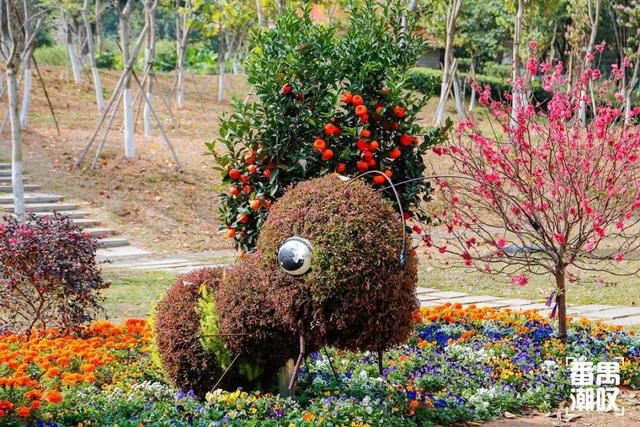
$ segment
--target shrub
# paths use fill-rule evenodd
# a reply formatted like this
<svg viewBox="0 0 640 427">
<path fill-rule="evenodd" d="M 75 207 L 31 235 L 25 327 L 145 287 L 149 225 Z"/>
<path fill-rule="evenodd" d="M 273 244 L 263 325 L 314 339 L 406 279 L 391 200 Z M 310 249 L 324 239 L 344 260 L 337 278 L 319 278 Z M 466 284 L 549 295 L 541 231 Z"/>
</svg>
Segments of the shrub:
<svg viewBox="0 0 640 427">
<path fill-rule="evenodd" d="M 485 75 L 493 77 L 497 77 L 501 79 L 510 79 L 512 75 L 512 66 L 508 64 L 499 64 L 491 62 L 486 62 L 488 63 L 483 64 L 482 70 Z"/>
<path fill-rule="evenodd" d="M 424 67 L 416 67 L 411 69 L 408 75 L 410 86 L 414 89 L 420 92 L 426 96 L 431 97 L 439 95 L 441 89 L 442 79 L 443 75 L 441 71 Z"/>
<path fill-rule="evenodd" d="M 36 48 L 34 52 L 34 56 L 38 64 L 45 65 L 52 65 L 63 66 L 68 63 L 68 54 L 64 45 L 54 45 L 52 46 L 44 46 Z"/>
<path fill-rule="evenodd" d="M 169 72 L 174 70 L 176 66 L 177 57 L 175 41 L 161 39 L 157 41 L 155 50 L 154 69 L 165 72 Z"/>
<path fill-rule="evenodd" d="M 442 71 L 423 67 L 415 67 L 410 72 L 409 77 L 412 87 L 424 94 L 428 96 L 439 96 L 442 79 Z M 511 92 L 511 86 L 501 78 L 497 77 L 480 74 L 475 74 L 475 81 L 482 87 L 489 86 L 491 89 L 491 96 L 495 99 L 504 99 Z M 538 103 L 544 106 L 551 98 L 549 92 L 545 91 L 542 85 L 539 81 L 532 81 L 530 89 L 534 100 Z M 469 95 L 472 89 L 471 85 L 466 85 L 466 95 Z M 468 78 L 468 75 L 460 74 L 460 78 Z"/>
<path fill-rule="evenodd" d="M 425 167 L 421 156 L 438 140 L 439 133 L 427 131 L 417 124 L 416 115 L 426 100 L 417 98 L 409 85 L 407 70 L 413 66 L 424 46 L 424 41 L 412 31 L 413 21 L 410 17 L 406 33 L 401 30 L 404 11 L 397 1 L 389 1 L 380 11 L 374 2 L 369 1 L 352 12 L 351 27 L 345 36 L 337 37 L 332 29 L 313 23 L 308 12 L 299 17 L 294 11 L 283 15 L 272 30 L 255 33 L 252 40 L 253 48 L 246 67 L 249 82 L 254 85 L 258 100 L 250 103 L 235 103 L 233 113 L 222 120 L 219 140 L 225 147 L 224 152 L 216 152 L 216 141 L 208 145 L 222 174 L 223 189 L 220 206 L 222 228 L 241 250 L 252 250 L 256 244 L 260 228 L 267 216 L 269 207 L 289 185 L 334 171 L 352 176 L 369 169 L 385 170 L 397 182 L 421 176 Z M 401 187 L 401 201 L 404 209 L 426 219 L 419 207 L 420 198 L 427 199 L 431 189 L 425 181 L 416 181 Z"/>
<path fill-rule="evenodd" d="M 104 50 L 104 51 L 96 53 L 96 57 L 95 59 L 97 68 L 104 69 L 115 69 L 117 61 L 116 60 L 116 56 L 114 52 L 109 50 Z"/>
<path fill-rule="evenodd" d="M 409 265 L 402 267 L 400 261 L 404 246 L 402 224 L 398 215 L 389 202 L 362 180 L 356 180 L 347 185 L 335 176 L 331 175 L 301 183 L 287 191 L 273 206 L 269 216 L 263 227 L 257 249 L 262 255 L 261 266 L 254 269 L 263 271 L 278 290 L 296 289 L 297 306 L 280 315 L 294 328 L 307 337 L 319 337 L 319 344 L 354 350 L 381 350 L 403 342 L 411 332 L 413 311 L 417 308 L 415 289 L 417 277 L 415 260 L 411 252 Z M 301 276 L 292 276 L 278 268 L 277 255 L 279 248 L 286 239 L 294 236 L 303 237 L 311 242 L 313 253 L 310 271 Z M 286 304 L 288 300 L 278 298 L 279 304 Z"/>
<path fill-rule="evenodd" d="M 167 292 L 156 308 L 154 327 L 155 340 L 165 374 L 170 382 L 179 388 L 186 391 L 191 390 L 198 396 L 202 397 L 213 388 L 222 373 L 216 354 L 205 349 L 202 343 L 201 320 L 198 302 L 201 288 L 205 288 L 209 291 L 215 292 L 221 279 L 223 270 L 219 268 L 201 269 L 178 277 L 175 283 Z"/>
<path fill-rule="evenodd" d="M 5 217 L 5 225 L 0 224 L 0 324 L 18 332 L 28 334 L 35 328 L 60 327 L 66 329 L 88 322 L 102 309 L 100 291 L 108 286 L 102 279 L 100 270 L 96 264 L 96 241 L 85 234 L 67 218 L 56 213 L 52 216 L 38 217 L 32 214 L 22 224 L 12 217 Z"/>
</svg>

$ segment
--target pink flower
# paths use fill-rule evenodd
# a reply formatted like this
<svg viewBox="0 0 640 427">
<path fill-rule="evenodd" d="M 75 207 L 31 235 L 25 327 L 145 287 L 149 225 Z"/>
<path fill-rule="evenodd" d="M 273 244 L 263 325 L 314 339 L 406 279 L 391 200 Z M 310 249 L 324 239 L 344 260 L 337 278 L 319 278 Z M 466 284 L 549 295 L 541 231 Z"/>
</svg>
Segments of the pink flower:
<svg viewBox="0 0 640 427">
<path fill-rule="evenodd" d="M 614 256 L 614 262 L 615 260 L 618 264 L 619 263 L 623 261 L 623 256 L 622 254 L 618 254 Z"/>
<path fill-rule="evenodd" d="M 504 238 L 500 238 L 496 240 L 495 243 L 498 248 L 504 248 L 506 244 L 506 240 Z"/>
<path fill-rule="evenodd" d="M 632 64 L 630 60 L 629 57 L 625 56 L 623 60 L 623 67 L 628 68 L 629 68 L 633 65 Z"/>
<path fill-rule="evenodd" d="M 537 73 L 538 64 L 535 58 L 528 58 L 526 66 L 528 72 L 531 76 L 535 76 Z"/>
<path fill-rule="evenodd" d="M 537 50 L 538 46 L 538 42 L 535 40 L 530 40 L 528 44 L 530 49 L 535 50 L 533 51 Z"/>
<path fill-rule="evenodd" d="M 511 282 L 512 284 L 516 284 L 522 286 L 524 286 L 528 284 L 528 279 L 526 276 L 522 275 L 514 275 L 513 277 L 512 275 Z"/>
<path fill-rule="evenodd" d="M 591 76 L 593 80 L 598 80 L 601 76 L 601 71 L 598 69 L 592 69 L 591 72 Z"/>
<path fill-rule="evenodd" d="M 447 248 L 447 246 L 445 245 L 442 246 L 438 248 L 439 253 L 444 254 L 446 252 Z"/>
<path fill-rule="evenodd" d="M 554 231 L 553 236 L 554 240 L 559 244 L 561 245 L 565 243 L 565 236 L 562 234 L 555 232 Z"/>
<path fill-rule="evenodd" d="M 595 46 L 596 51 L 600 52 L 598 53 L 603 53 L 603 52 L 605 49 L 606 45 L 606 41 L 602 41 L 601 43 Z"/>
<path fill-rule="evenodd" d="M 593 62 L 594 58 L 594 55 L 590 52 L 588 53 L 587 53 L 585 57 L 586 61 L 586 62 L 590 63 Z"/>
</svg>

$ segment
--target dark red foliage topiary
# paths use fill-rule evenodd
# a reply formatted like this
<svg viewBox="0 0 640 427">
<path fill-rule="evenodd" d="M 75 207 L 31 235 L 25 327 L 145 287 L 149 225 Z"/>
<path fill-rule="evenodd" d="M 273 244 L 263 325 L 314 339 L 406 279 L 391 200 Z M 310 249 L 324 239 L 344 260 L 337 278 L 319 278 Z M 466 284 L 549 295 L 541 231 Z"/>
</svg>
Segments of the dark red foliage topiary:
<svg viewBox="0 0 640 427">
<path fill-rule="evenodd" d="M 193 390 L 197 396 L 202 397 L 211 390 L 221 375 L 222 371 L 214 353 L 206 351 L 201 342 L 201 328 L 198 301 L 202 285 L 214 293 L 217 289 L 223 274 L 223 268 L 209 268 L 197 270 L 187 274 L 179 276 L 174 285 L 171 286 L 156 308 L 154 331 L 156 343 L 165 374 L 173 385 L 183 390 Z"/>
<path fill-rule="evenodd" d="M 299 339 L 297 333 L 281 314 L 293 311 L 295 304 L 302 299 L 297 295 L 299 288 L 289 286 L 276 286 L 271 279 L 274 269 L 270 267 L 265 268 L 260 255 L 255 252 L 246 256 L 227 271 L 220 285 L 216 300 L 220 320 L 219 329 L 229 349 L 233 354 L 239 354 L 244 358 L 249 359 L 264 369 L 266 374 L 283 365 L 286 360 L 299 354 Z"/>
<path fill-rule="evenodd" d="M 100 291 L 108 286 L 102 279 L 101 272 L 96 263 L 96 241 L 83 232 L 66 217 L 56 214 L 52 216 L 38 217 L 30 214 L 23 224 L 12 217 L 5 217 L 5 225 L 0 224 L 0 329 L 9 329 L 16 332 L 28 334 L 35 328 L 61 327 L 65 329 L 91 321 L 102 308 Z"/>
<path fill-rule="evenodd" d="M 261 265 L 255 267 L 256 272 L 243 273 L 268 275 L 272 294 L 276 294 L 278 289 L 298 288 L 297 307 L 307 307 L 303 312 L 312 314 L 305 318 L 300 316 L 300 310 L 290 310 L 284 321 L 309 338 L 317 337 L 316 342 L 353 350 L 380 350 L 403 342 L 411 331 L 413 313 L 418 307 L 414 292 L 417 278 L 415 257 L 410 253 L 408 265 L 402 267 L 400 261 L 403 245 L 402 222 L 392 206 L 377 192 L 360 180 L 353 181 L 348 185 L 333 175 L 301 183 L 290 189 L 272 206 L 270 214 L 262 229 L 257 248 L 262 255 Z M 286 239 L 294 236 L 305 238 L 311 242 L 313 253 L 310 271 L 302 276 L 291 276 L 277 269 L 277 251 Z M 240 276 L 237 284 L 245 283 Z"/>
</svg>

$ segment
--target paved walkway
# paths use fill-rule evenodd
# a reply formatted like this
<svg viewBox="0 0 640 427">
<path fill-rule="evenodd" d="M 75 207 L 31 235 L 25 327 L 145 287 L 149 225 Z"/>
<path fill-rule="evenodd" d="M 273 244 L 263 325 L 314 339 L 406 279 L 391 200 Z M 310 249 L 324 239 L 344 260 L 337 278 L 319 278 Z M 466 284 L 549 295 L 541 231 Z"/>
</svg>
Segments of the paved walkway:
<svg viewBox="0 0 640 427">
<path fill-rule="evenodd" d="M 513 299 L 496 297 L 488 295 L 471 295 L 466 293 L 453 291 L 443 291 L 433 288 L 417 287 L 417 295 L 422 307 L 431 307 L 449 303 L 459 303 L 465 306 L 473 304 L 479 307 L 507 308 L 516 311 L 537 310 L 544 316 L 549 316 L 551 308 L 540 302 L 524 299 Z M 601 321 L 607 324 L 625 326 L 640 325 L 640 307 L 617 306 L 607 305 L 584 305 L 574 306 L 570 305 L 567 310 L 568 315 L 577 318 L 586 318 L 593 321 Z"/>
</svg>

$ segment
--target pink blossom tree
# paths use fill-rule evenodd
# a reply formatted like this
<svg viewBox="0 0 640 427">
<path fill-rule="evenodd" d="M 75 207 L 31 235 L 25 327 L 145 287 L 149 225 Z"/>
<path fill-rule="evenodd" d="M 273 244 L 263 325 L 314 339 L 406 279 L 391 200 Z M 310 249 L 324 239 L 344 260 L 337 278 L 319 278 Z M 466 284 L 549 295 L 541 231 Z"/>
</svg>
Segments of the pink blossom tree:
<svg viewBox="0 0 640 427">
<path fill-rule="evenodd" d="M 616 81 L 622 78 L 624 71 L 613 65 L 610 79 L 604 80 L 599 70 L 592 67 L 593 55 L 589 54 L 580 80 L 569 89 L 562 63 L 540 63 L 533 57 L 527 61 L 527 74 L 516 85 L 524 85 L 533 78 L 539 78 L 551 98 L 544 104 L 530 102 L 512 112 L 510 100 L 492 101 L 490 89 L 478 87 L 481 102 L 490 111 L 490 131 L 483 130 L 471 119 L 460 122 L 447 145 L 434 148 L 435 153 L 449 157 L 453 163 L 454 177 L 439 179 L 440 194 L 447 206 L 436 217 L 447 229 L 444 237 L 437 239 L 427 234 L 422 237 L 428 246 L 434 246 L 440 253 L 452 254 L 465 265 L 493 274 L 507 274 L 513 284 L 526 285 L 531 274 L 550 275 L 556 280 L 554 316 L 557 310 L 560 338 L 565 339 L 567 334 L 566 301 L 567 281 L 572 278 L 572 269 L 632 275 L 629 271 L 621 271 L 618 264 L 640 247 L 640 126 L 637 119 L 640 114 L 640 106 L 631 111 L 634 119 L 625 124 L 624 97 L 615 91 Z M 598 106 L 585 127 L 580 120 L 581 104 Z M 585 89 L 594 82 L 597 88 L 592 101 Z M 513 116 L 517 119 L 517 127 L 510 124 Z M 604 45 L 597 45 L 596 50 L 602 52 Z"/>
</svg>

